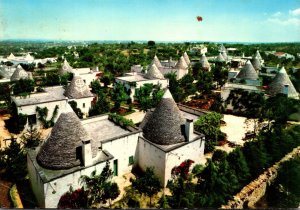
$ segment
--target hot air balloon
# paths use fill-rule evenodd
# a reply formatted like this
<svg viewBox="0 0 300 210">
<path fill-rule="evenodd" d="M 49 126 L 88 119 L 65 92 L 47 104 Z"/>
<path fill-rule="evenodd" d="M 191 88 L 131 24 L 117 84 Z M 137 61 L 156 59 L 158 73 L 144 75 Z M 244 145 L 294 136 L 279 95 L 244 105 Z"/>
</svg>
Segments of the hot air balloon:
<svg viewBox="0 0 300 210">
<path fill-rule="evenodd" d="M 203 20 L 204 19 L 200 16 L 197 16 L 197 19 L 199 22 Z"/>
</svg>

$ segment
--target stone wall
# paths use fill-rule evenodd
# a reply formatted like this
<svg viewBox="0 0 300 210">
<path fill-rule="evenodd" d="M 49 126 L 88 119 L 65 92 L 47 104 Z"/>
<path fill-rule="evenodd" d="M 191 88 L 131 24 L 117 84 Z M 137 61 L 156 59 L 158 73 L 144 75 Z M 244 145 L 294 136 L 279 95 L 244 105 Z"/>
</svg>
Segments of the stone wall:
<svg viewBox="0 0 300 210">
<path fill-rule="evenodd" d="M 262 174 L 256 179 L 243 188 L 239 193 L 234 196 L 233 200 L 230 200 L 227 204 L 222 206 L 221 209 L 226 209 L 247 208 L 253 208 L 257 201 L 259 201 L 265 194 L 267 186 L 269 186 L 274 180 L 277 176 L 277 171 L 282 163 L 291 159 L 295 157 L 300 157 L 300 146 L 299 146 L 289 153 L 282 159 L 274 164 L 273 166 L 269 168 Z"/>
</svg>

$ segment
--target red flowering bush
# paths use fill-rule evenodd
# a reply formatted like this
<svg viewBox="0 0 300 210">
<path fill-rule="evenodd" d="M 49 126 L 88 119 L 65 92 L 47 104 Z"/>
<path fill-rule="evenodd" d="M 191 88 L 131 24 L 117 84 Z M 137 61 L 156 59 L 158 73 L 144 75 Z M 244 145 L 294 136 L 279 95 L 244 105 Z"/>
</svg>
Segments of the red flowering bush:
<svg viewBox="0 0 300 210">
<path fill-rule="evenodd" d="M 87 203 L 86 195 L 83 189 L 80 188 L 74 191 L 71 188 L 70 191 L 65 193 L 60 199 L 58 204 L 58 208 L 69 208 L 73 209 L 80 208 L 85 208 Z"/>
<path fill-rule="evenodd" d="M 179 166 L 175 166 L 172 170 L 171 173 L 173 177 L 176 176 L 180 176 L 184 179 L 186 180 L 188 179 L 190 167 L 194 162 L 194 161 L 189 159 L 182 162 Z"/>
</svg>

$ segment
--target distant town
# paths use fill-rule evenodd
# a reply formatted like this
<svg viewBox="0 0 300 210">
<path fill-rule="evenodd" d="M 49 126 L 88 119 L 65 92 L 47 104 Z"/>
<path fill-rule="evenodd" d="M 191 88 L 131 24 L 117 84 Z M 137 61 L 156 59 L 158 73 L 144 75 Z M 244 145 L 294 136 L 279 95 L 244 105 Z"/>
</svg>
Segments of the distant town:
<svg viewBox="0 0 300 210">
<path fill-rule="evenodd" d="M 0 166 L 0 205 L 4 208 L 222 208 L 297 208 L 300 203 L 300 105 L 299 101 L 300 83 L 300 43 L 255 43 L 173 42 L 137 41 L 111 42 L 71 42 L 8 40 L 0 42 Z"/>
</svg>

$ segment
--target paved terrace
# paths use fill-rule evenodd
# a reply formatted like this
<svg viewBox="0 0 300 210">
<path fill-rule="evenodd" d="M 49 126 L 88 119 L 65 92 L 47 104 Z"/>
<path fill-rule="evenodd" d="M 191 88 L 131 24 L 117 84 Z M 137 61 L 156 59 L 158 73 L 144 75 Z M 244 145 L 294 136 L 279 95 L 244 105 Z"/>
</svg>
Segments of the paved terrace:
<svg viewBox="0 0 300 210">
<path fill-rule="evenodd" d="M 18 106 L 24 106 L 37 104 L 51 102 L 51 101 L 55 101 L 66 100 L 66 96 L 63 95 L 65 91 L 66 90 L 62 87 L 64 86 L 53 86 L 55 87 L 51 87 L 45 88 L 45 92 L 39 93 L 35 93 L 30 95 L 26 97 L 13 96 L 12 99 L 16 104 Z"/>
</svg>

